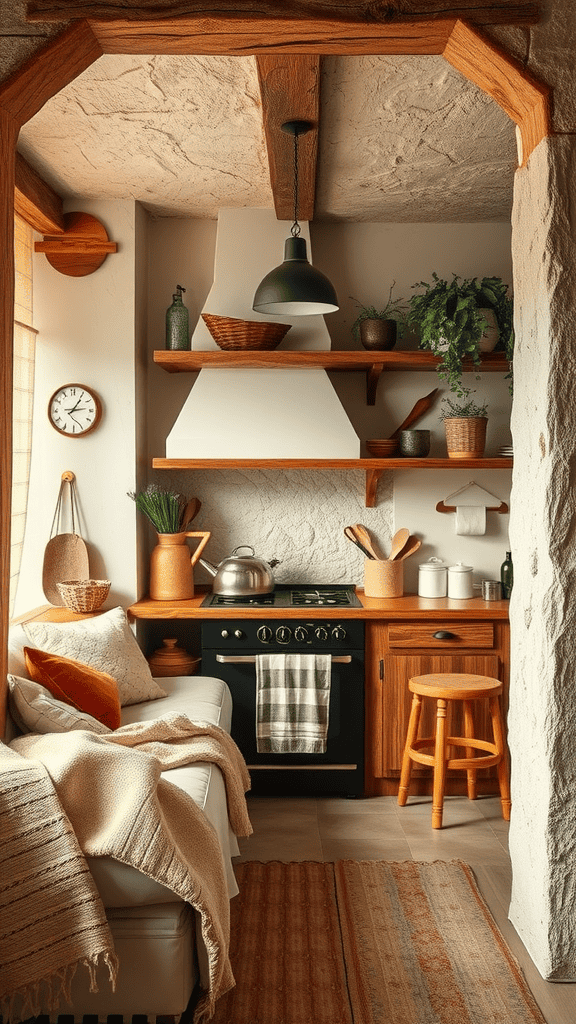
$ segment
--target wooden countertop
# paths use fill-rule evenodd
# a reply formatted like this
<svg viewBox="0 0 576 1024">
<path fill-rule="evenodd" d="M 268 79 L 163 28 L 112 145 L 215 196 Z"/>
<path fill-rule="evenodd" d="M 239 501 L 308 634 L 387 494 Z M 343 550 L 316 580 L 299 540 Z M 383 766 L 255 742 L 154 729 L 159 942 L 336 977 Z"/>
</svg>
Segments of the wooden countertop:
<svg viewBox="0 0 576 1024">
<path fill-rule="evenodd" d="M 509 601 L 485 601 L 481 597 L 464 600 L 423 598 L 413 594 L 407 594 L 400 598 L 386 599 L 367 598 L 361 588 L 355 588 L 362 607 L 264 607 L 258 606 L 236 607 L 200 607 L 209 589 L 199 587 L 194 597 L 188 601 L 168 602 L 155 601 L 145 597 L 127 608 L 128 617 L 135 620 L 188 619 L 204 620 L 209 619 L 317 619 L 336 618 L 340 620 L 358 618 L 365 620 L 393 619 L 398 620 L 435 620 L 489 619 L 508 620 Z"/>
</svg>

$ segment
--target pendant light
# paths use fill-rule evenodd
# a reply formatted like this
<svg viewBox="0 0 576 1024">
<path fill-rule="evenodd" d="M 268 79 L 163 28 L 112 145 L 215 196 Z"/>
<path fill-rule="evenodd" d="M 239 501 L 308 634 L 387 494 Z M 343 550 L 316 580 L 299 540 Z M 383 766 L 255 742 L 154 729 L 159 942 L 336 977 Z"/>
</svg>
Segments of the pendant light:
<svg viewBox="0 0 576 1024">
<path fill-rule="evenodd" d="M 291 230 L 291 236 L 285 241 L 284 262 L 264 277 L 256 291 L 253 302 L 253 309 L 261 313 L 277 315 L 300 315 L 323 314 L 335 311 L 339 308 L 336 293 L 329 279 L 308 262 L 306 240 L 300 237 L 301 229 L 297 219 L 298 205 L 298 138 L 313 126 L 307 121 L 289 121 L 281 125 L 282 131 L 294 137 L 294 220 Z"/>
</svg>

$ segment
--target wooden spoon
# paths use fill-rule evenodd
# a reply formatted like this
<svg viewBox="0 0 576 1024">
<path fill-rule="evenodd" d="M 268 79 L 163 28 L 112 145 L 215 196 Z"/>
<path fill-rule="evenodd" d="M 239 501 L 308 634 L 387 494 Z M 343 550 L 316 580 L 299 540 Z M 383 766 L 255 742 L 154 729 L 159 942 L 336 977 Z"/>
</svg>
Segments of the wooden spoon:
<svg viewBox="0 0 576 1024">
<path fill-rule="evenodd" d="M 417 551 L 421 546 L 421 541 L 413 535 L 411 535 L 396 560 L 403 560 L 405 559 Z"/>
<path fill-rule="evenodd" d="M 396 430 L 390 436 L 390 440 L 399 438 L 400 432 L 410 426 L 420 418 L 424 413 L 430 409 L 439 390 L 436 388 L 426 396 L 419 399 L 415 404 L 406 418 Z"/>
<path fill-rule="evenodd" d="M 344 532 L 345 536 L 360 549 L 367 558 L 373 559 L 373 555 L 367 550 L 357 537 L 354 531 L 353 527 L 345 527 Z"/>
<path fill-rule="evenodd" d="M 199 511 L 201 506 L 201 501 L 196 497 L 194 497 L 189 500 L 182 513 L 180 529 L 184 531 L 189 524 L 195 518 Z"/>
<path fill-rule="evenodd" d="M 400 528 L 395 534 L 393 538 L 389 558 L 389 560 L 396 560 L 403 549 L 410 536 L 410 531 L 406 528 Z"/>
<path fill-rule="evenodd" d="M 361 543 L 370 553 L 373 558 L 377 560 L 385 560 L 385 557 L 377 544 L 373 542 L 371 537 L 366 527 L 358 523 L 352 528 L 357 538 Z"/>
</svg>

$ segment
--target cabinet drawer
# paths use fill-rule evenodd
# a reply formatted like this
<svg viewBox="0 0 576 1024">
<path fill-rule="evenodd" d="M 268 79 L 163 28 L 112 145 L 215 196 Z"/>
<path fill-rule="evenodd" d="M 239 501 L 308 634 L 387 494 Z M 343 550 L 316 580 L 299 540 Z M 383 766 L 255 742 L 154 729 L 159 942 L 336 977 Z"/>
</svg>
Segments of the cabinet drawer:
<svg viewBox="0 0 576 1024">
<path fill-rule="evenodd" d="M 389 648 L 439 648 L 443 649 L 460 648 L 491 648 L 494 644 L 494 622 L 419 622 L 390 623 L 388 630 Z"/>
</svg>

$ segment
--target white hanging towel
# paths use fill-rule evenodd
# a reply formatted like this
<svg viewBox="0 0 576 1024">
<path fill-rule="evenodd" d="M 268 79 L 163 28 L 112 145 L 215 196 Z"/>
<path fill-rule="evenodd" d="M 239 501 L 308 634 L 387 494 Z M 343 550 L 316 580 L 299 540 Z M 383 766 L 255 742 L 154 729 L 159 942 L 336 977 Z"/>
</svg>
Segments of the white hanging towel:
<svg viewBox="0 0 576 1024">
<path fill-rule="evenodd" d="M 258 753 L 300 753 L 325 754 L 328 728 L 331 679 L 331 656 L 326 654 L 257 654 L 256 659 L 256 727 L 257 749 Z"/>
<path fill-rule="evenodd" d="M 475 506 L 462 505 L 462 506 L 456 505 L 456 523 L 455 532 L 459 535 L 484 535 L 486 531 L 486 507 L 481 505 Z"/>
</svg>

